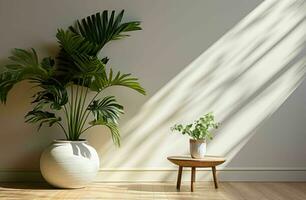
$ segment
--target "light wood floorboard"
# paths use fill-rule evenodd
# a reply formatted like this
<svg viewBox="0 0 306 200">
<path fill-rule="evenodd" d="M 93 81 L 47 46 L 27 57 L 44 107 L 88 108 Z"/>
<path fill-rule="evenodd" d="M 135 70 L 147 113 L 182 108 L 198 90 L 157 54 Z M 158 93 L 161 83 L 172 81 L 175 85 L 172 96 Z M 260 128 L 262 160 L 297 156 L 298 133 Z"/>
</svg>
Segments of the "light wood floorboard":
<svg viewBox="0 0 306 200">
<path fill-rule="evenodd" d="M 190 192 L 190 182 L 182 182 L 181 191 L 176 191 L 176 184 L 171 182 L 159 183 L 152 183 L 148 182 L 146 183 L 92 183 L 89 187 L 81 189 L 55 189 L 43 183 L 0 183 L 0 199 L 11 200 L 44 200 L 51 199 L 72 200 L 119 199 L 125 199 L 129 200 L 140 199 L 146 200 L 150 199 L 163 200 L 182 199 L 186 200 L 190 199 L 205 200 L 306 200 L 306 183 L 278 182 L 220 182 L 219 189 L 215 189 L 212 182 L 195 182 L 195 192 Z"/>
</svg>

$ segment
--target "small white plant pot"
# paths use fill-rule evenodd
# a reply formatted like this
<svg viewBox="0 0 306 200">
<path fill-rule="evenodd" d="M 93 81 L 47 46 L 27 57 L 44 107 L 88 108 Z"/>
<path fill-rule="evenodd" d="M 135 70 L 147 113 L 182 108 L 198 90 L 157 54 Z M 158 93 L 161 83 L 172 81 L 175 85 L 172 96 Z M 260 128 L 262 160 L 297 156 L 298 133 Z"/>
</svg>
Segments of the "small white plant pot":
<svg viewBox="0 0 306 200">
<path fill-rule="evenodd" d="M 192 158 L 195 158 L 200 159 L 205 157 L 206 151 L 207 147 L 206 149 L 206 141 L 204 140 L 198 140 L 190 139 L 190 153 Z"/>
<path fill-rule="evenodd" d="M 50 146 L 45 149 L 41 156 L 40 161 L 40 167 L 41 173 L 45 180 L 51 185 L 60 188 L 81 188 L 86 187 L 89 183 L 93 181 L 99 169 L 99 158 L 97 153 L 95 149 L 91 146 L 84 140 L 77 141 L 55 140 Z"/>
</svg>

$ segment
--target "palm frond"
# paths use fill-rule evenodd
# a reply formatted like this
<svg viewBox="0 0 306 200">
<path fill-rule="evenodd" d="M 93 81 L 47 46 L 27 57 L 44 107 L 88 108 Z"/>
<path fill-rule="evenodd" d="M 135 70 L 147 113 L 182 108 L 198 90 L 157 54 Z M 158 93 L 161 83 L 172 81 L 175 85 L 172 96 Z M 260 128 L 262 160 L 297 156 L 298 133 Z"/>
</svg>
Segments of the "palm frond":
<svg viewBox="0 0 306 200">
<path fill-rule="evenodd" d="M 123 114 L 123 106 L 117 103 L 114 97 L 112 96 L 108 96 L 106 97 L 105 97 L 101 100 L 95 100 L 88 106 L 87 110 L 91 111 L 93 114 L 96 120 L 98 121 L 101 119 L 102 119 L 106 122 L 116 123 L 117 125 L 120 114 Z"/>
<path fill-rule="evenodd" d="M 68 28 L 73 32 L 82 36 L 87 39 L 86 40 L 99 45 L 100 50 L 103 48 L 105 44 L 112 40 L 119 40 L 130 35 L 124 34 L 127 32 L 141 30 L 140 23 L 139 21 L 134 21 L 123 23 L 122 22 L 123 17 L 124 13 L 123 9 L 116 17 L 114 9 L 109 16 L 108 10 L 105 10 L 101 13 L 97 13 L 82 19 L 81 21 L 77 20 L 76 25 Z"/>
<path fill-rule="evenodd" d="M 96 52 L 97 52 L 99 48 L 98 45 L 90 41 L 86 40 L 81 36 L 75 33 L 68 30 L 64 31 L 63 29 L 58 29 L 57 35 L 56 36 L 60 45 L 60 47 L 64 49 L 69 55 L 80 54 L 85 54 L 93 56 L 96 56 Z"/>
<path fill-rule="evenodd" d="M 61 48 L 57 58 L 58 64 L 56 74 L 59 80 L 64 84 L 70 81 L 73 81 L 77 76 L 78 80 L 81 76 L 87 75 L 88 72 L 92 70 L 93 65 L 92 60 L 96 60 L 98 59 L 95 55 L 99 48 L 96 44 L 85 40 L 83 37 L 68 30 L 66 31 L 59 29 L 57 34 L 57 38 Z"/>
<path fill-rule="evenodd" d="M 47 58 L 43 59 L 41 65 L 38 60 L 38 57 L 34 48 L 29 51 L 22 49 L 14 49 L 11 56 L 8 58 L 13 62 L 10 64 L 5 66 L 6 70 L 0 74 L 0 101 L 5 104 L 7 97 L 8 93 L 12 88 L 15 84 L 23 80 L 28 80 L 31 82 L 38 84 L 52 76 L 53 70 L 52 68 L 54 64 L 51 58 Z"/>
<path fill-rule="evenodd" d="M 120 71 L 116 73 L 116 74 L 114 77 L 113 70 L 111 68 L 109 74 L 105 77 L 101 77 L 93 81 L 91 85 L 91 89 L 94 91 L 100 91 L 108 87 L 113 86 L 122 86 L 127 87 L 131 89 L 135 90 L 140 93 L 145 95 L 146 92 L 145 91 L 140 85 L 137 78 L 133 77 L 131 77 L 131 74 L 121 74 L 121 72 Z"/>
<path fill-rule="evenodd" d="M 96 57 L 92 57 L 87 55 L 78 54 L 80 55 L 75 55 L 73 56 L 75 65 L 77 66 L 81 73 L 79 76 L 80 77 L 89 77 L 96 76 L 105 77 L 106 75 L 105 68 L 105 64 L 100 60 Z"/>
<path fill-rule="evenodd" d="M 18 69 L 19 68 L 36 67 L 38 68 L 39 66 L 38 57 L 36 52 L 32 47 L 31 51 L 29 51 L 22 49 L 15 48 L 12 52 L 12 56 L 11 56 L 8 58 L 16 63 L 12 66 L 14 66 Z"/>
<path fill-rule="evenodd" d="M 6 103 L 7 97 L 7 96 L 9 92 L 17 82 L 19 82 L 20 79 L 19 74 L 6 71 L 1 74 L 0 75 L 0 99 L 1 103 Z"/>
<path fill-rule="evenodd" d="M 12 62 L 12 64 L 6 65 L 6 68 L 15 73 L 20 73 L 20 78 L 23 79 L 29 79 L 34 81 L 43 79 L 49 76 L 48 72 L 39 64 L 38 57 L 36 52 L 33 48 L 29 51 L 22 49 L 17 49 L 17 48 L 12 51 L 12 56 L 8 57 Z"/>
<path fill-rule="evenodd" d="M 33 108 L 35 109 L 27 113 L 26 117 L 25 115 L 26 121 L 26 122 L 31 123 L 39 123 L 38 127 L 38 131 L 42 126 L 43 124 L 47 123 L 50 128 L 53 124 L 58 122 L 61 121 L 61 118 L 56 116 L 54 113 L 49 112 L 40 110 L 40 108 Z"/>
<path fill-rule="evenodd" d="M 52 109 L 59 110 L 68 102 L 68 94 L 66 88 L 59 83 L 58 83 L 54 81 L 52 82 L 47 83 L 43 83 L 39 86 L 43 89 L 42 90 L 36 93 L 33 97 L 36 98 L 30 103 L 37 103 L 38 108 L 39 107 L 43 107 L 45 105 L 50 105 L 51 110 Z"/>
<path fill-rule="evenodd" d="M 132 77 L 131 78 L 131 74 L 121 74 L 119 70 L 119 72 L 117 72 L 116 76 L 113 76 L 113 72 L 111 68 L 109 74 L 108 78 L 109 86 L 113 86 L 115 85 L 127 87 L 131 89 L 135 90 L 144 95 L 146 94 L 144 88 L 141 87 L 138 81 L 138 78 Z"/>
<path fill-rule="evenodd" d="M 98 120 L 94 120 L 89 123 L 93 126 L 99 125 L 103 125 L 109 128 L 109 129 L 111 133 L 112 139 L 115 145 L 120 146 L 120 139 L 121 139 L 118 127 L 116 123 L 104 121 L 105 120 L 102 119 Z"/>
<path fill-rule="evenodd" d="M 47 57 L 43 58 L 40 64 L 42 68 L 46 70 L 46 71 L 49 75 L 50 76 L 52 75 L 55 69 L 54 67 L 55 63 L 54 59 L 50 57 Z"/>
<path fill-rule="evenodd" d="M 117 145 L 120 146 L 120 134 L 117 125 L 120 114 L 123 114 L 123 106 L 117 103 L 114 97 L 112 96 L 109 96 L 105 97 L 101 100 L 96 100 L 91 103 L 88 107 L 87 110 L 91 111 L 94 115 L 95 119 L 89 123 L 92 126 L 102 125 L 107 126 L 110 130 L 113 142 Z"/>
</svg>

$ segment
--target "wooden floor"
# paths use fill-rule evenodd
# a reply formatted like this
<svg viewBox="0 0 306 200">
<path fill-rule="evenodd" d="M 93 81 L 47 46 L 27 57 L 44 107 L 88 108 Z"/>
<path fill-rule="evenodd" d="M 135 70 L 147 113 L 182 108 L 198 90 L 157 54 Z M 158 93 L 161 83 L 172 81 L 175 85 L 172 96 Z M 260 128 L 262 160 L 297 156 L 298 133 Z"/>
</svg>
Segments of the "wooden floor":
<svg viewBox="0 0 306 200">
<path fill-rule="evenodd" d="M 183 182 L 180 192 L 176 191 L 174 182 L 168 183 L 95 183 L 84 189 L 71 189 L 67 190 L 61 189 L 55 189 L 41 183 L 0 183 L 0 199 L 11 200 L 16 200 L 20 199 L 25 200 L 35 200 L 58 199 L 76 200 L 80 199 L 84 200 L 105 199 L 145 199 L 156 199 L 160 200 L 167 199 L 190 199 L 213 200 L 281 200 L 306 200 L 306 183 L 283 183 L 239 182 L 221 182 L 219 188 L 220 189 L 215 189 L 212 182 L 195 182 L 195 192 L 191 193 L 188 182 Z"/>
</svg>

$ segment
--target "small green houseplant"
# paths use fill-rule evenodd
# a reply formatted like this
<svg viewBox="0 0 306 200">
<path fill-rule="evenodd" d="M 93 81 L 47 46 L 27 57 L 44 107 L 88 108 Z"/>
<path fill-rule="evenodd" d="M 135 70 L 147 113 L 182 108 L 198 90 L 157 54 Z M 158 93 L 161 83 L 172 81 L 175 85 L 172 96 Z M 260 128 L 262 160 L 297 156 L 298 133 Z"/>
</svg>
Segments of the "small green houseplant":
<svg viewBox="0 0 306 200">
<path fill-rule="evenodd" d="M 214 116 L 212 112 L 210 112 L 201 117 L 197 120 L 194 121 L 194 123 L 186 125 L 185 126 L 181 124 L 177 124 L 172 127 L 171 128 L 172 131 L 177 131 L 183 134 L 183 135 L 187 135 L 191 137 L 190 142 L 190 153 L 193 158 L 202 158 L 205 156 L 206 150 L 206 141 L 209 140 L 213 139 L 213 136 L 211 130 L 213 129 L 217 129 L 219 125 L 219 123 L 215 122 L 215 120 Z"/>
<path fill-rule="evenodd" d="M 105 45 L 112 41 L 122 39 L 128 36 L 128 32 L 141 30 L 140 21 L 122 22 L 124 11 L 122 10 L 117 16 L 114 10 L 110 13 L 106 10 L 101 13 L 98 13 L 76 21 L 75 25 L 71 26 L 66 30 L 62 29 L 58 29 L 56 36 L 59 44 L 59 52 L 56 58 L 46 57 L 40 60 L 35 50 L 14 49 L 10 58 L 11 63 L 5 66 L 5 71 L 0 74 L 0 101 L 4 104 L 7 100 L 7 96 L 15 84 L 24 81 L 28 81 L 38 88 L 31 103 L 35 105 L 33 109 L 26 114 L 26 122 L 33 123 L 38 123 L 38 129 L 45 124 L 49 126 L 58 125 L 62 130 L 68 143 L 72 146 L 63 150 L 62 152 L 67 152 L 73 147 L 73 153 L 76 154 L 76 148 L 81 155 L 85 155 L 83 151 L 88 152 L 92 151 L 91 146 L 85 146 L 84 142 L 80 137 L 89 129 L 97 125 L 107 126 L 110 130 L 113 141 L 116 145 L 120 146 L 120 136 L 118 128 L 118 120 L 123 111 L 123 106 L 118 103 L 113 96 L 101 96 L 102 92 L 106 89 L 113 86 L 123 86 L 134 90 L 145 95 L 145 91 L 140 85 L 137 78 L 131 76 L 131 74 L 126 74 L 119 72 L 115 72 L 107 65 L 109 58 L 100 58 L 101 51 Z M 47 155 L 42 154 L 41 163 L 42 174 L 49 183 L 58 187 L 75 188 L 85 185 L 84 180 L 74 176 L 74 183 L 66 182 L 71 174 L 66 175 L 61 166 L 57 166 L 51 161 L 55 159 L 48 153 L 55 147 L 51 145 L 47 152 Z M 92 177 L 98 166 L 95 159 L 93 174 L 85 174 L 85 176 Z M 91 157 L 97 159 L 96 152 L 93 150 Z M 79 164 L 73 167 L 79 167 L 79 172 L 82 172 L 81 165 Z M 55 173 L 49 176 L 48 169 Z M 56 141 L 62 145 L 64 141 Z M 88 170 L 85 165 L 84 171 Z M 52 169 L 48 165 L 52 165 Z"/>
</svg>

